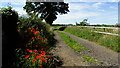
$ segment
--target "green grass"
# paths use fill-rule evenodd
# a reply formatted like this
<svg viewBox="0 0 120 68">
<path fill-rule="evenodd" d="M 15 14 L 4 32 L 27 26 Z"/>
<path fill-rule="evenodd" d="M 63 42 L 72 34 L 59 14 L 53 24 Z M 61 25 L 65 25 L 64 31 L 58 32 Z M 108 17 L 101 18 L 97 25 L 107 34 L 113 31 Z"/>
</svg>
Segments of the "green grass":
<svg viewBox="0 0 120 68">
<path fill-rule="evenodd" d="M 67 35 L 59 31 L 57 31 L 60 35 L 67 45 L 71 47 L 74 51 L 79 52 L 83 50 L 85 50 L 84 46 L 76 41 L 77 40 L 72 39 Z"/>
<path fill-rule="evenodd" d="M 114 36 L 101 34 L 99 33 L 91 32 L 91 28 L 87 28 L 73 27 L 68 27 L 63 31 L 70 33 L 74 35 L 82 38 L 96 43 L 100 45 L 102 45 L 107 47 L 117 52 L 120 52 L 120 50 L 118 46 L 120 42 L 117 40 L 119 40 L 118 36 Z"/>
<path fill-rule="evenodd" d="M 86 61 L 92 63 L 99 63 L 99 61 L 93 57 L 86 56 L 84 56 L 80 58 L 83 58 L 84 63 Z"/>
</svg>

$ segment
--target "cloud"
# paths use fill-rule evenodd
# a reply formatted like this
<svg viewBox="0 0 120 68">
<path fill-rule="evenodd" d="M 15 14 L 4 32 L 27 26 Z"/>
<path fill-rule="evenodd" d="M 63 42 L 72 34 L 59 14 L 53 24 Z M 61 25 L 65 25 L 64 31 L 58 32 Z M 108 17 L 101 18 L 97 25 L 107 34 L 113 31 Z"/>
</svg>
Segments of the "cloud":
<svg viewBox="0 0 120 68">
<path fill-rule="evenodd" d="M 18 14 L 23 15 L 27 14 L 26 11 L 22 10 L 24 9 L 20 7 L 13 7 L 14 10 L 18 12 Z"/>
<path fill-rule="evenodd" d="M 98 8 L 104 4 L 103 2 L 98 2 L 94 4 L 91 6 Z"/>
</svg>

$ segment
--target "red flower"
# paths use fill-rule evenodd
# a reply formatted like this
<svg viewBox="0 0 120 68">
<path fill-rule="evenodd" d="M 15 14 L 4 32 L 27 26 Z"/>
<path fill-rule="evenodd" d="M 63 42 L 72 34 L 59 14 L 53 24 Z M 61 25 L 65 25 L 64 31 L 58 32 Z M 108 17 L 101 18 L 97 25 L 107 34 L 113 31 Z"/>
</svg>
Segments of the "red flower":
<svg viewBox="0 0 120 68">
<path fill-rule="evenodd" d="M 42 56 L 42 54 L 38 54 L 41 56 Z"/>
<path fill-rule="evenodd" d="M 33 61 L 37 61 L 35 58 Z"/>
<path fill-rule="evenodd" d="M 50 58 L 50 56 L 46 56 L 49 58 Z"/>
<path fill-rule="evenodd" d="M 38 55 L 40 53 L 35 53 L 35 55 Z"/>
<path fill-rule="evenodd" d="M 39 59 L 40 57 L 41 56 L 36 56 L 36 59 Z"/>
<path fill-rule="evenodd" d="M 32 61 L 32 63 L 35 63 L 35 61 Z"/>
<path fill-rule="evenodd" d="M 36 36 L 39 37 L 40 37 L 40 35 Z"/>
<path fill-rule="evenodd" d="M 32 37 L 32 39 L 35 39 L 35 37 Z"/>
<path fill-rule="evenodd" d="M 35 50 L 37 49 L 33 50 L 35 52 L 38 50 Z"/>
<path fill-rule="evenodd" d="M 41 59 L 45 62 L 48 60 L 43 58 Z"/>
<path fill-rule="evenodd" d="M 25 58 L 26 59 L 30 57 L 30 55 L 26 55 Z"/>
<path fill-rule="evenodd" d="M 34 45 L 37 47 L 38 47 L 38 45 Z"/>
<path fill-rule="evenodd" d="M 40 60 L 40 63 L 42 63 L 42 60 Z"/>
<path fill-rule="evenodd" d="M 32 52 L 32 50 L 26 49 L 26 51 L 31 52 Z"/>
<path fill-rule="evenodd" d="M 32 50 L 27 51 L 30 52 L 32 52 Z"/>
<path fill-rule="evenodd" d="M 38 34 L 39 32 L 40 31 L 36 31 L 35 33 L 34 31 L 34 34 Z"/>
<path fill-rule="evenodd" d="M 33 28 L 31 28 L 31 32 L 34 32 L 36 30 Z"/>
</svg>

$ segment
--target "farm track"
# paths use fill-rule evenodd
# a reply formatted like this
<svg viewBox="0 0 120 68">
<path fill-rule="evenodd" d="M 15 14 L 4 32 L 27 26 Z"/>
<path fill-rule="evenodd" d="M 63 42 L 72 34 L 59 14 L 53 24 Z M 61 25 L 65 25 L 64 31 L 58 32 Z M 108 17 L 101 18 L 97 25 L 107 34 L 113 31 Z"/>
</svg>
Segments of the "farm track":
<svg viewBox="0 0 120 68">
<path fill-rule="evenodd" d="M 64 41 L 56 31 L 54 31 L 55 36 L 54 37 L 57 41 L 56 46 L 51 52 L 55 55 L 62 57 L 63 61 L 63 65 L 61 66 L 89 66 L 89 64 L 85 62 L 82 62 L 82 60 L 70 47 L 66 45 L 66 43 Z"/>
<path fill-rule="evenodd" d="M 73 39 L 77 40 L 79 43 L 83 44 L 86 49 L 87 47 L 87 50 L 85 50 L 79 53 L 79 56 L 87 56 L 94 57 L 99 61 L 100 61 L 102 62 L 98 65 L 107 66 L 117 66 L 118 64 L 118 53 L 115 52 L 103 46 L 97 45 L 97 44 L 83 39 L 73 35 L 65 32 L 63 30 L 62 32 L 69 36 Z"/>
</svg>

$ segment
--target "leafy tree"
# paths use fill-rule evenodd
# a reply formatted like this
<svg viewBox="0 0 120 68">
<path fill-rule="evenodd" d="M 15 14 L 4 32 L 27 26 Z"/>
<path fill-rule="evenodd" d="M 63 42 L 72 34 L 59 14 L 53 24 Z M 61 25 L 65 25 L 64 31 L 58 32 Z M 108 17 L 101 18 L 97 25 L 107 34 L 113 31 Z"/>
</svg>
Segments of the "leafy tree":
<svg viewBox="0 0 120 68">
<path fill-rule="evenodd" d="M 39 17 L 39 15 L 42 20 L 44 19 L 47 23 L 49 23 L 51 26 L 53 22 L 54 21 L 58 18 L 57 17 L 56 15 L 58 15 L 58 13 L 61 14 L 67 14 L 67 12 L 69 12 L 68 8 L 69 8 L 67 3 L 61 2 L 26 2 L 26 5 L 23 7 L 29 15 L 34 15 L 35 17 Z"/>
<path fill-rule="evenodd" d="M 79 25 L 84 26 L 89 25 L 89 23 L 87 23 L 88 19 L 84 19 L 82 22 L 81 21 Z"/>
</svg>

